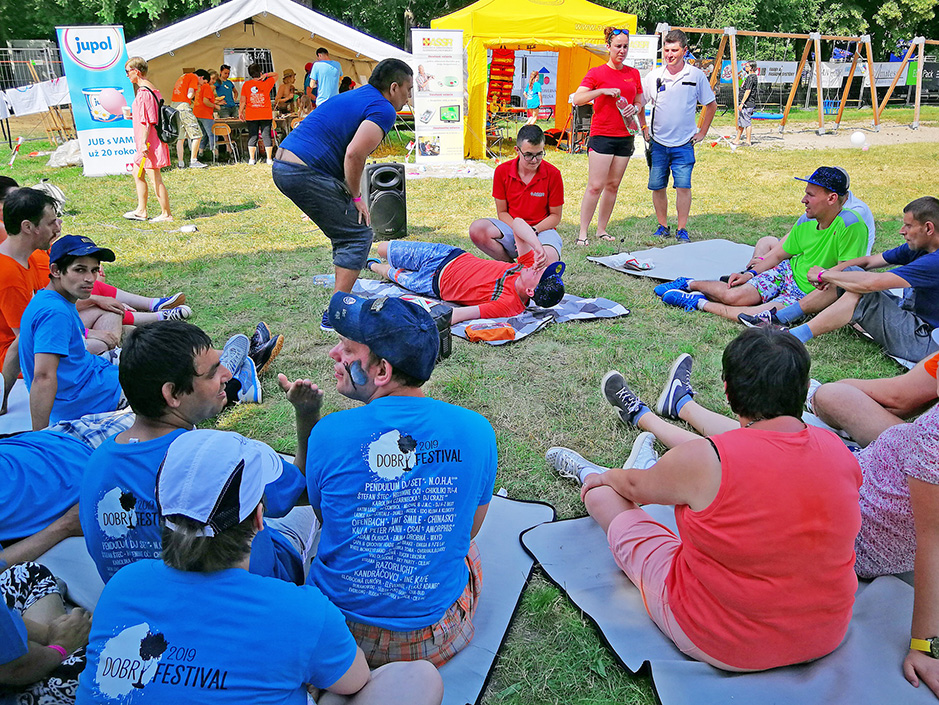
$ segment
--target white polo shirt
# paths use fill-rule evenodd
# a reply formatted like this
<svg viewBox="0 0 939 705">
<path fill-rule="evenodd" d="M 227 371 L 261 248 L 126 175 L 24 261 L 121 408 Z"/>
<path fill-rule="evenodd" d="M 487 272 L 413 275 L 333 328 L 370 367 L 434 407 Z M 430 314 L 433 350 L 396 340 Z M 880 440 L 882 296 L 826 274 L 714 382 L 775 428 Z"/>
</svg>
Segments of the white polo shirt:
<svg viewBox="0 0 939 705">
<path fill-rule="evenodd" d="M 686 62 L 677 74 L 671 74 L 665 65 L 650 71 L 643 79 L 643 91 L 646 102 L 652 106 L 654 111 L 649 121 L 652 138 L 660 144 L 670 147 L 680 146 L 688 143 L 697 131 L 695 111 L 697 104 L 707 105 L 715 101 L 715 96 L 704 73 L 699 69 Z"/>
</svg>

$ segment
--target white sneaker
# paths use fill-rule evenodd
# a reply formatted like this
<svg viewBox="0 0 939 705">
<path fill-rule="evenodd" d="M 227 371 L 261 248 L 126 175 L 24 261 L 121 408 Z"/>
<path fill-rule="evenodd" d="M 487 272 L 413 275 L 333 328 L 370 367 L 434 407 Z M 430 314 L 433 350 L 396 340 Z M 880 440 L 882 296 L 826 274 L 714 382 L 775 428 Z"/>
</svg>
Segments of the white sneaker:
<svg viewBox="0 0 939 705">
<path fill-rule="evenodd" d="M 655 436 L 649 432 L 643 432 L 637 438 L 632 447 L 631 453 L 623 465 L 623 468 L 633 468 L 645 470 L 655 465 L 659 458 L 658 454 L 654 448 Z"/>
<path fill-rule="evenodd" d="M 574 451 L 563 447 L 551 447 L 546 453 L 546 460 L 561 476 L 575 480 L 578 484 L 582 484 L 581 473 L 584 469 L 591 469 L 597 472 L 605 473 L 606 469 L 587 460 Z"/>
<path fill-rule="evenodd" d="M 254 159 L 249 159 L 248 161 L 248 165 L 252 165 L 256 164 L 256 160 Z"/>
<path fill-rule="evenodd" d="M 266 161 L 266 162 L 268 165 L 272 165 L 273 163 L 273 159 L 269 158 Z"/>
<path fill-rule="evenodd" d="M 208 166 L 207 165 L 195 159 L 192 159 L 189 164 L 189 168 L 205 168 Z"/>
</svg>

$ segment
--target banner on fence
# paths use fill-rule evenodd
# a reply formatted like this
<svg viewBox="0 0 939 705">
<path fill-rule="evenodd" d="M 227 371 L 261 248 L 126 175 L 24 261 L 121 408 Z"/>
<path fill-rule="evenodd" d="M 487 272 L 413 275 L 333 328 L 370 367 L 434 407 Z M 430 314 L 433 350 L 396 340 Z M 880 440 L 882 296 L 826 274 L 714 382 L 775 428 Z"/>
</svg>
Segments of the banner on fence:
<svg viewBox="0 0 939 705">
<path fill-rule="evenodd" d="M 922 89 L 932 91 L 939 91 L 939 62 L 935 56 L 925 56 L 923 64 Z M 910 61 L 909 68 L 906 79 L 906 85 L 911 86 L 916 86 L 918 66 L 918 61 Z"/>
<path fill-rule="evenodd" d="M 758 82 L 771 84 L 780 83 L 786 83 L 790 84 L 795 80 L 795 76 L 798 66 L 798 62 L 770 61 L 757 61 Z M 721 82 L 728 84 L 732 82 L 731 69 L 731 62 L 725 59 L 722 63 Z M 742 76 L 744 60 L 737 61 L 738 69 L 738 77 Z"/>
<path fill-rule="evenodd" d="M 412 49 L 414 77 L 413 96 L 415 135 L 418 162 L 439 163 L 462 162 L 464 157 L 464 93 L 463 30 L 445 30 L 412 28 Z"/>
<path fill-rule="evenodd" d="M 123 70 L 127 57 L 122 26 L 56 27 L 59 46 L 71 99 L 73 113 L 83 160 L 83 168 L 85 176 L 95 176 L 130 173 L 136 152 L 131 121 L 123 116 L 123 108 L 131 105 L 134 95 L 133 87 Z"/>
</svg>

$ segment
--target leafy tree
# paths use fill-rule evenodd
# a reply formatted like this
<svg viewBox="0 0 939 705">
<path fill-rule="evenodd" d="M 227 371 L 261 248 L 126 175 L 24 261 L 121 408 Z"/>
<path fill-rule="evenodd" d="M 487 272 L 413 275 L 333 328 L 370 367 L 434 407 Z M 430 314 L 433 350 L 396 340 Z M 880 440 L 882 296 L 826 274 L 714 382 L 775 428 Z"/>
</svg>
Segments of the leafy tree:
<svg viewBox="0 0 939 705">
<path fill-rule="evenodd" d="M 137 501 L 135 496 L 130 492 L 122 492 L 119 501 L 123 510 L 128 513 L 129 520 L 128 529 L 133 529 L 133 510 L 135 509 Z"/>
<path fill-rule="evenodd" d="M 168 648 L 168 643 L 162 633 L 152 633 L 148 631 L 147 635 L 142 638 L 139 650 L 139 654 L 144 663 L 139 676 L 138 681 L 132 684 L 134 688 L 143 688 L 145 684 L 143 682 L 143 677 L 149 667 L 148 662 L 154 659 L 158 659 Z"/>
</svg>

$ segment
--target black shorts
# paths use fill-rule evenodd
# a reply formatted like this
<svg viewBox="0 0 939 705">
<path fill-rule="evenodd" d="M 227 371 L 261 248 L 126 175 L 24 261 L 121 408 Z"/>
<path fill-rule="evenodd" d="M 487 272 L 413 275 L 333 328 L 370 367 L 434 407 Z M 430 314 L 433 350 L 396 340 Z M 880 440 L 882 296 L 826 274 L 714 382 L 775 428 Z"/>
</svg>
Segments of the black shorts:
<svg viewBox="0 0 939 705">
<path fill-rule="evenodd" d="M 592 150 L 600 154 L 611 155 L 619 157 L 631 157 L 634 152 L 634 136 L 618 137 L 595 135 L 591 135 L 588 144 L 588 151 Z"/>
</svg>

